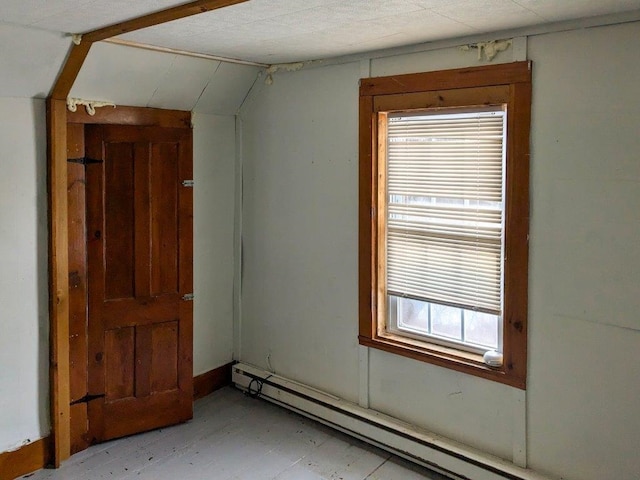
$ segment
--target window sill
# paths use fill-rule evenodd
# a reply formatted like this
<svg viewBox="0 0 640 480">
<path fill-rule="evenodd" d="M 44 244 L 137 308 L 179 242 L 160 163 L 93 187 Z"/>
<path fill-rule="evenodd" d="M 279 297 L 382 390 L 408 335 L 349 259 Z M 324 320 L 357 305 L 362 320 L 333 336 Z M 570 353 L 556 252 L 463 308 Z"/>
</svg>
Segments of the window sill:
<svg viewBox="0 0 640 480">
<path fill-rule="evenodd" d="M 483 363 L 482 355 L 476 354 L 426 342 L 420 341 L 388 333 L 383 335 L 379 335 L 374 338 L 370 338 L 360 335 L 359 340 L 360 345 L 381 350 L 439 366 L 501 383 L 521 389 L 525 389 L 525 379 L 517 377 L 514 373 L 510 374 L 506 365 L 498 368 L 490 367 Z"/>
</svg>

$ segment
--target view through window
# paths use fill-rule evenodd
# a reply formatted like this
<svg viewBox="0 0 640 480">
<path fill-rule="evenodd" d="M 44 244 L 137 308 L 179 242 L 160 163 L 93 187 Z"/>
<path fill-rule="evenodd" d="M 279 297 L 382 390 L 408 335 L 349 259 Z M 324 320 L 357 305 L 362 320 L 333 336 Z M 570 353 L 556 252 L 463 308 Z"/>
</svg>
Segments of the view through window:
<svg viewBox="0 0 640 480">
<path fill-rule="evenodd" d="M 502 350 L 502 293 L 503 217 L 505 113 L 503 106 L 443 113 L 439 110 L 382 115 L 388 123 L 378 141 L 385 143 L 386 156 L 382 160 L 387 175 L 386 262 L 389 319 L 388 328 L 395 333 L 419 338 L 425 336 L 434 341 L 481 353 L 490 349 Z"/>
</svg>

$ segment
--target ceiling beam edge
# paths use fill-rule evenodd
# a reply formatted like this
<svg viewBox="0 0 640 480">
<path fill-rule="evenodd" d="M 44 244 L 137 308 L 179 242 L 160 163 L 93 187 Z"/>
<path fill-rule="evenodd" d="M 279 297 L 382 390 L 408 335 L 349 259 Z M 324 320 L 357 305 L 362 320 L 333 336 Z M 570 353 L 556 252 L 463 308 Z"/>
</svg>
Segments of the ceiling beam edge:
<svg viewBox="0 0 640 480">
<path fill-rule="evenodd" d="M 192 2 L 156 12 L 96 30 L 83 34 L 83 41 L 96 42 L 141 29 L 161 24 L 225 7 L 246 2 L 247 0 L 197 0 Z"/>
<path fill-rule="evenodd" d="M 82 41 L 79 45 L 73 44 L 72 48 L 59 75 L 51 93 L 50 98 L 58 100 L 66 100 L 86 58 L 93 43 Z"/>
<path fill-rule="evenodd" d="M 104 43 L 108 43 L 118 45 L 152 51 L 196 58 L 200 58 L 208 60 L 226 63 L 244 65 L 265 68 L 271 66 L 268 64 L 261 63 L 226 57 L 177 49 L 159 46 L 114 38 L 103 40 Z"/>
</svg>

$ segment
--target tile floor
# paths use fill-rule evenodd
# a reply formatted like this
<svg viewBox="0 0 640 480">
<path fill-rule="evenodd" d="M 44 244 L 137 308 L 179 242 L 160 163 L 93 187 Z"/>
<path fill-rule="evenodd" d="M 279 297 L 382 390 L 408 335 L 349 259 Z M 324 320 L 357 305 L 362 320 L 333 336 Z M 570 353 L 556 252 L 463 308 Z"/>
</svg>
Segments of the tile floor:
<svg viewBox="0 0 640 480">
<path fill-rule="evenodd" d="M 248 398 L 238 390 L 227 387 L 195 403 L 194 419 L 188 423 L 97 445 L 72 457 L 59 470 L 42 470 L 28 476 L 29 480 L 89 480 L 112 479 L 163 480 L 323 480 L 446 480 L 442 476 L 412 464 L 381 450 L 265 401 Z"/>
</svg>

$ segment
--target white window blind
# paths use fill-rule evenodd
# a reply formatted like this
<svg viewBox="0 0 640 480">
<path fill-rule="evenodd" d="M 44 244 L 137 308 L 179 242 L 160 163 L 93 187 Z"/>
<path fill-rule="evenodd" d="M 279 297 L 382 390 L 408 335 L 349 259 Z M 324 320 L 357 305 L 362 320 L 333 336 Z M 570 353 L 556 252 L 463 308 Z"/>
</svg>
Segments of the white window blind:
<svg viewBox="0 0 640 480">
<path fill-rule="evenodd" d="M 490 111 L 438 114 L 389 114 L 387 128 L 387 294 L 449 305 L 500 315 L 502 299 L 503 199 L 503 181 L 505 112 L 500 108 Z"/>
</svg>

